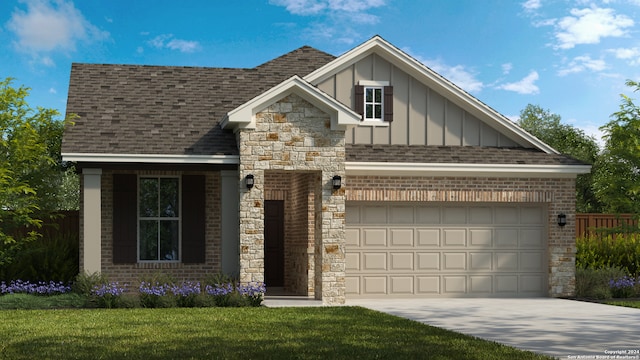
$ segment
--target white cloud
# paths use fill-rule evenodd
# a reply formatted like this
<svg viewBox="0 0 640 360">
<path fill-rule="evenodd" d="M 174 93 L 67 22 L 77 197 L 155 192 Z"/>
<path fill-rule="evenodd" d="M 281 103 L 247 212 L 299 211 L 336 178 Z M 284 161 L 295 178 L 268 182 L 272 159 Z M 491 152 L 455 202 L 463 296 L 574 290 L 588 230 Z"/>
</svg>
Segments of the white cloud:
<svg viewBox="0 0 640 360">
<path fill-rule="evenodd" d="M 515 92 L 521 94 L 535 94 L 539 93 L 539 88 L 534 84 L 539 78 L 539 74 L 535 71 L 531 71 L 528 75 L 521 80 L 516 82 L 503 84 L 496 87 L 498 89 L 506 90 Z"/>
<path fill-rule="evenodd" d="M 614 54 L 617 59 L 626 60 L 630 66 L 636 66 L 640 65 L 640 48 L 636 47 L 631 48 L 623 48 L 611 49 L 607 51 Z"/>
<path fill-rule="evenodd" d="M 49 93 L 53 94 L 57 94 L 57 92 L 55 88 L 50 88 L 49 91 Z"/>
<path fill-rule="evenodd" d="M 582 9 L 573 9 L 570 11 L 571 15 L 560 19 L 556 24 L 558 31 L 555 36 L 558 41 L 557 48 L 564 49 L 570 49 L 580 44 L 596 44 L 600 42 L 602 38 L 611 37 L 621 37 L 628 34 L 627 28 L 633 27 L 634 23 L 633 19 L 625 15 L 616 15 L 614 10 L 609 8 L 603 8 L 594 7 Z"/>
<path fill-rule="evenodd" d="M 14 44 L 17 50 L 33 54 L 56 51 L 63 51 L 70 52 L 76 50 L 76 46 L 79 41 L 90 42 L 106 40 L 110 37 L 109 33 L 100 29 L 93 25 L 74 7 L 73 3 L 62 0 L 51 1 L 47 0 L 24 0 L 27 7 L 26 11 L 18 9 L 14 11 L 6 25 L 8 29 L 16 35 L 16 40 Z"/>
<path fill-rule="evenodd" d="M 364 12 L 372 8 L 379 7 L 385 5 L 385 0 L 270 0 L 269 3 L 273 5 L 285 7 L 287 11 L 295 15 L 317 15 L 326 11 L 333 12 L 340 12 L 359 13 Z"/>
<path fill-rule="evenodd" d="M 511 63 L 506 63 L 501 65 L 502 70 L 505 75 L 509 74 L 510 72 L 513 68 L 513 64 Z"/>
<path fill-rule="evenodd" d="M 197 51 L 201 49 L 199 42 L 180 39 L 175 39 L 173 34 L 163 34 L 155 37 L 147 42 L 150 46 L 160 49 L 166 48 L 172 50 L 177 50 L 184 53 L 189 53 Z M 141 53 L 140 48 L 138 48 L 138 53 Z"/>
<path fill-rule="evenodd" d="M 542 6 L 540 0 L 528 0 L 520 5 L 527 11 L 534 11 L 538 9 Z"/>
<path fill-rule="evenodd" d="M 564 67 L 558 71 L 558 76 L 565 76 L 569 74 L 575 73 L 579 73 L 588 70 L 598 72 L 605 70 L 607 66 L 604 60 L 600 59 L 591 59 L 591 57 L 587 55 L 577 56 L 572 60 Z"/>
<path fill-rule="evenodd" d="M 426 61 L 421 61 L 433 70 L 466 91 L 473 93 L 479 92 L 483 89 L 484 85 L 480 80 L 478 80 L 474 74 L 462 65 L 456 65 L 452 66 L 445 64 L 439 60 L 424 60 Z"/>
</svg>

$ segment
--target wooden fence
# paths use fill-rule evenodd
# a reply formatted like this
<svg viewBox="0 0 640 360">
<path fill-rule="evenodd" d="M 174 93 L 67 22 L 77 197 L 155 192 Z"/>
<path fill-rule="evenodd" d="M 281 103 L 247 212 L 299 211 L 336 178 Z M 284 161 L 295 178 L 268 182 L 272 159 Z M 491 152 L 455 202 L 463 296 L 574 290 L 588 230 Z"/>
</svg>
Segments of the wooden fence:
<svg viewBox="0 0 640 360">
<path fill-rule="evenodd" d="M 588 213 L 584 213 L 582 214 L 576 214 L 576 237 L 582 237 L 597 234 L 605 234 L 607 229 L 613 229 L 617 228 L 621 229 L 638 228 L 638 220 L 634 218 L 633 214 L 610 214 Z"/>
</svg>

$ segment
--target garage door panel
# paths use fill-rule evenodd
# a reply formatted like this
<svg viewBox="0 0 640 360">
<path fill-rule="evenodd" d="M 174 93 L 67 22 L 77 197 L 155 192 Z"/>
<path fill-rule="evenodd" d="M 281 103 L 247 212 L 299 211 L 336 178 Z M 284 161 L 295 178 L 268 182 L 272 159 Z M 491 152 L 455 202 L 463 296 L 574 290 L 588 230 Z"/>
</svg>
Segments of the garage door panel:
<svg viewBox="0 0 640 360">
<path fill-rule="evenodd" d="M 467 253 L 449 253 L 445 252 L 443 255 L 443 270 L 447 271 L 452 270 L 466 270 L 467 266 L 466 265 L 466 261 Z"/>
<path fill-rule="evenodd" d="M 366 271 L 387 270 L 387 253 L 363 253 L 362 256 L 363 261 L 362 262 L 363 265 L 361 270 Z"/>
<path fill-rule="evenodd" d="M 518 228 L 497 228 L 494 230 L 495 236 L 495 240 L 496 248 L 517 248 L 519 241 L 519 232 Z"/>
<path fill-rule="evenodd" d="M 389 208 L 389 222 L 387 223 L 394 224 L 414 224 L 414 206 L 393 206 Z"/>
<path fill-rule="evenodd" d="M 469 229 L 469 246 L 474 247 L 491 248 L 493 244 L 493 233 L 492 229 Z"/>
<path fill-rule="evenodd" d="M 390 253 L 390 270 L 393 271 L 414 270 L 414 266 L 413 262 L 414 258 L 414 253 Z"/>
<path fill-rule="evenodd" d="M 421 252 L 416 254 L 417 260 L 417 266 L 416 270 L 421 270 L 425 271 L 434 270 L 440 270 L 440 252 L 434 253 L 427 253 Z"/>
<path fill-rule="evenodd" d="M 390 293 L 399 295 L 406 294 L 414 294 L 414 276 L 390 276 Z"/>
<path fill-rule="evenodd" d="M 346 246 L 349 247 L 359 247 L 360 245 L 360 229 L 356 228 L 357 229 L 353 229 L 347 228 L 345 232 L 346 242 Z"/>
<path fill-rule="evenodd" d="M 387 230 L 383 228 L 366 228 L 362 230 L 363 243 L 363 247 L 374 247 L 378 246 L 385 247 L 387 246 Z"/>
<path fill-rule="evenodd" d="M 443 293 L 448 294 L 462 294 L 467 293 L 467 276 L 443 276 Z"/>
<path fill-rule="evenodd" d="M 440 276 L 417 276 L 417 289 L 416 294 L 425 294 L 432 295 L 440 293 Z"/>
<path fill-rule="evenodd" d="M 345 255 L 346 268 L 347 272 L 349 270 L 353 270 L 357 271 L 361 269 L 360 262 L 360 253 L 348 252 Z"/>
<path fill-rule="evenodd" d="M 493 277 L 490 275 L 469 275 L 469 292 L 474 294 L 485 293 L 489 294 L 493 292 Z"/>
<path fill-rule="evenodd" d="M 417 245 L 423 247 L 428 247 L 432 246 L 436 247 L 440 246 L 440 229 L 416 229 L 418 242 Z"/>
<path fill-rule="evenodd" d="M 414 247 L 414 228 L 405 229 L 391 228 L 389 234 L 390 232 L 390 245 L 393 247 Z"/>
<path fill-rule="evenodd" d="M 387 284 L 387 280 L 386 276 L 363 276 L 363 292 L 366 296 L 367 294 L 371 295 L 375 295 L 386 294 Z"/>
<path fill-rule="evenodd" d="M 491 271 L 493 268 L 493 253 L 489 252 L 469 252 L 469 270 L 476 271 Z"/>
<path fill-rule="evenodd" d="M 347 224 L 351 224 L 353 225 L 360 224 L 361 222 L 360 217 L 361 207 L 359 206 L 347 205 L 345 208 L 345 220 Z"/>
<path fill-rule="evenodd" d="M 544 207 L 527 204 L 456 204 L 432 203 L 392 203 L 385 205 L 378 203 L 352 202 L 346 206 L 357 213 L 347 216 L 346 274 L 348 294 L 355 297 L 422 296 L 462 297 L 467 296 L 492 297 L 539 296 L 547 294 L 547 274 L 548 270 L 547 247 L 546 211 Z"/>
<path fill-rule="evenodd" d="M 466 246 L 466 229 L 443 229 L 443 247 L 457 246 L 462 247 Z"/>
</svg>

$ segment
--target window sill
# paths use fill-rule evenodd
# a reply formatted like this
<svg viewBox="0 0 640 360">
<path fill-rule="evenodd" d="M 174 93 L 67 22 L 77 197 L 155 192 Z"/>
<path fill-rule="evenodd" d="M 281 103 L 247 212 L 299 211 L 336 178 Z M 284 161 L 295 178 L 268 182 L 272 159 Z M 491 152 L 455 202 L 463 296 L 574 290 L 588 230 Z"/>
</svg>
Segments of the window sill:
<svg viewBox="0 0 640 360">
<path fill-rule="evenodd" d="M 390 126 L 390 122 L 378 120 L 364 120 L 359 123 L 359 126 L 376 127 L 388 127 Z"/>
</svg>

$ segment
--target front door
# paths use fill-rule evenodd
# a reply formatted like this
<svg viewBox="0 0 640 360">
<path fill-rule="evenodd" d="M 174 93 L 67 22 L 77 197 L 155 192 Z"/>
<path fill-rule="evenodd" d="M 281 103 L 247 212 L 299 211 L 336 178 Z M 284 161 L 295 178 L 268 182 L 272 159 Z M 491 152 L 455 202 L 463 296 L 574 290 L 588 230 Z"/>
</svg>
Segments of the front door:
<svg viewBox="0 0 640 360">
<path fill-rule="evenodd" d="M 284 287 L 284 201 L 280 200 L 267 200 L 265 203 L 265 224 L 264 228 L 265 244 L 265 251 L 264 255 L 265 263 L 265 284 L 270 287 Z"/>
</svg>

